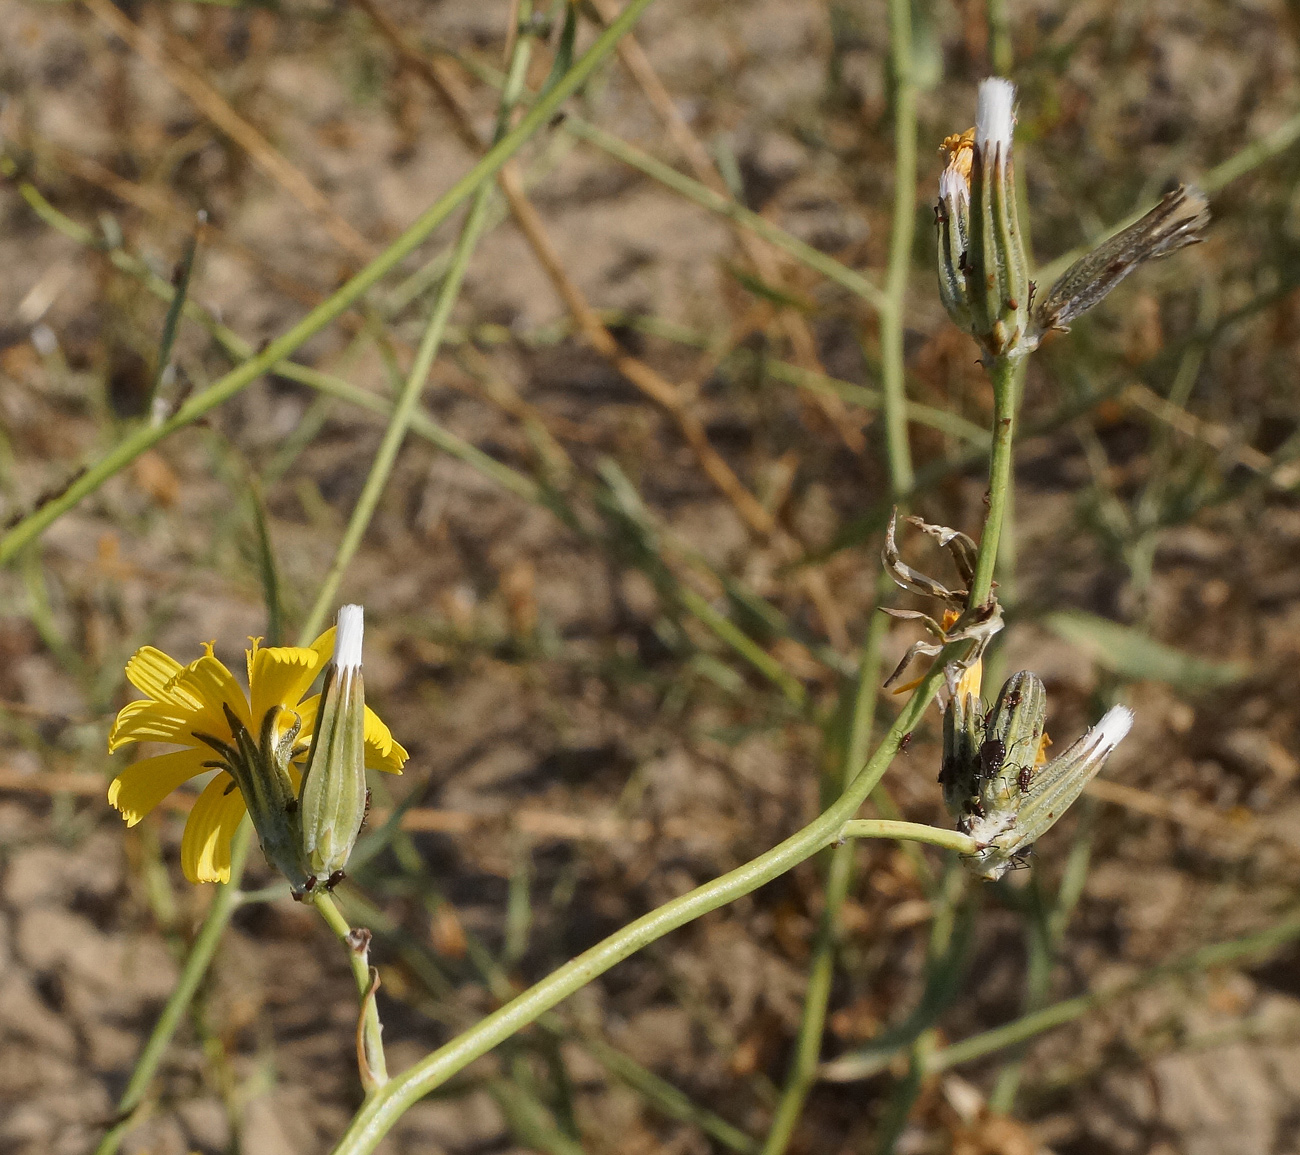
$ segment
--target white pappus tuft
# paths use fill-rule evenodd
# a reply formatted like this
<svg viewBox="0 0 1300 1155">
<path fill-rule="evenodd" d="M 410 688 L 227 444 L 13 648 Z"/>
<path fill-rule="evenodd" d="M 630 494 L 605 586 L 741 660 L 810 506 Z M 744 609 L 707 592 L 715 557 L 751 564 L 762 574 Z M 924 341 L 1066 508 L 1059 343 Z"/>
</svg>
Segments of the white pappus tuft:
<svg viewBox="0 0 1300 1155">
<path fill-rule="evenodd" d="M 1120 704 L 1111 708 L 1091 731 L 1085 737 L 1090 751 L 1103 750 L 1102 758 L 1109 754 L 1129 732 L 1134 720 L 1134 713 L 1127 707 Z"/>
<path fill-rule="evenodd" d="M 1011 144 L 1015 119 L 1013 109 L 1015 90 L 1013 83 L 1001 78 L 993 77 L 981 82 L 978 93 L 975 146 L 982 151 L 993 146 L 1002 145 L 1004 154 Z"/>
<path fill-rule="evenodd" d="M 364 609 L 360 604 L 346 604 L 338 610 L 333 662 L 339 670 L 358 669 L 362 664 L 363 633 L 364 627 Z"/>
<path fill-rule="evenodd" d="M 970 191 L 968 182 L 961 172 L 949 166 L 940 172 L 939 187 L 940 199 L 946 203 L 954 202 L 964 205 L 968 205 L 970 200 Z"/>
</svg>

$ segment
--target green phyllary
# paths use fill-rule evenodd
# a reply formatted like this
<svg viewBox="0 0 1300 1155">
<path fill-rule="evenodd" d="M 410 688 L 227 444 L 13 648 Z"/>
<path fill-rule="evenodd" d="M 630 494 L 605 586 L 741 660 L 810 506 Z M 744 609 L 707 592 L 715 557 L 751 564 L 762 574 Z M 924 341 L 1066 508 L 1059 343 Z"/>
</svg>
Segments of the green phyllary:
<svg viewBox="0 0 1300 1155">
<path fill-rule="evenodd" d="M 302 855 L 303 867 L 313 883 L 332 885 L 341 876 L 363 822 L 366 808 L 365 747 L 365 704 L 362 671 L 363 607 L 347 604 L 339 609 L 334 655 L 327 672 L 301 792 Z"/>
</svg>

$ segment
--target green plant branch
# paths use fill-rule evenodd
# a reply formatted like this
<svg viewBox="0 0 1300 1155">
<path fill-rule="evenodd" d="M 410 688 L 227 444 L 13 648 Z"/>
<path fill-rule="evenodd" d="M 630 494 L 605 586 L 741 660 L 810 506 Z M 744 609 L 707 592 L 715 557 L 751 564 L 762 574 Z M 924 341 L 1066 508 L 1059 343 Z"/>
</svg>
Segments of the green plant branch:
<svg viewBox="0 0 1300 1155">
<path fill-rule="evenodd" d="M 360 1109 L 336 1149 L 336 1155 L 369 1153 L 409 1107 L 439 1085 L 622 960 L 679 927 L 760 887 L 838 839 L 846 824 L 878 782 L 897 751 L 903 735 L 915 727 L 944 679 L 944 666 L 967 652 L 968 642 L 956 642 L 945 648 L 909 699 L 868 762 L 839 800 L 811 823 L 764 854 L 637 919 L 565 965 L 379 1089 Z M 987 537 L 980 548 L 996 550 L 996 541 Z"/>
<path fill-rule="evenodd" d="M 1162 981 L 1233 963 L 1245 958 L 1264 955 L 1300 938 L 1300 916 L 1293 915 L 1266 930 L 1250 936 L 1201 948 L 1172 962 L 1154 967 L 1129 981 L 1105 990 L 1086 993 L 1024 1016 L 1012 1022 L 966 1039 L 937 1051 L 928 1062 L 928 1073 L 937 1073 L 1026 1041 L 1046 1031 L 1078 1019 L 1093 1010 Z"/>
<path fill-rule="evenodd" d="M 555 85 L 542 95 L 513 128 L 376 259 L 259 354 L 187 400 L 172 417 L 158 424 L 138 426 L 55 497 L 25 516 L 0 537 L 0 565 L 9 561 L 58 518 L 157 443 L 223 403 L 288 356 L 337 317 L 391 271 L 461 204 L 489 182 L 516 151 L 546 125 L 552 115 L 588 78 L 653 0 L 630 0 L 626 7 Z"/>
<path fill-rule="evenodd" d="M 847 839 L 857 838 L 894 839 L 920 842 L 962 854 L 971 854 L 976 852 L 978 845 L 972 837 L 954 830 L 905 821 L 882 819 L 861 819 L 846 821 L 840 830 L 840 837 Z"/>
<path fill-rule="evenodd" d="M 986 549 L 984 544 L 990 540 L 1000 544 L 1003 523 L 1010 502 L 1012 486 L 1013 451 L 1019 383 L 1024 371 L 1024 358 L 1013 360 L 1002 357 L 995 359 L 989 369 L 994 391 L 993 441 L 990 462 L 990 480 L 987 495 L 987 510 L 981 545 L 967 605 L 973 608 L 984 604 L 992 591 L 998 556 L 998 549 Z"/>
<path fill-rule="evenodd" d="M 364 1017 L 363 1029 L 366 1037 L 366 1055 L 374 1075 L 381 1084 L 387 1077 L 382 1038 L 382 1028 L 371 989 L 372 978 L 366 952 L 353 949 L 350 940 L 353 930 L 327 892 L 319 888 L 312 892 L 310 900 L 345 949 L 363 1007 L 362 1013 Z"/>
</svg>

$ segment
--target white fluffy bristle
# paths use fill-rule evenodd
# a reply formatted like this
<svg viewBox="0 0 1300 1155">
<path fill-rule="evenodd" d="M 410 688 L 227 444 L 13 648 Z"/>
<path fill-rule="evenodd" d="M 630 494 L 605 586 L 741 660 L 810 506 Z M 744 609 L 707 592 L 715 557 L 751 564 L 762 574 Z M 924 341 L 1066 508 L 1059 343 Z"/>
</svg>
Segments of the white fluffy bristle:
<svg viewBox="0 0 1300 1155">
<path fill-rule="evenodd" d="M 947 167 L 940 172 L 939 187 L 940 199 L 945 202 L 969 203 L 969 188 L 967 183 L 960 172 L 951 167 Z"/>
<path fill-rule="evenodd" d="M 982 150 L 1000 144 L 1006 149 L 1011 143 L 1014 124 L 1013 110 L 1015 91 L 1014 85 L 1005 79 L 994 77 L 983 80 L 979 86 L 976 125 L 976 147 Z"/>
<path fill-rule="evenodd" d="M 1112 749 L 1127 735 L 1134 721 L 1134 714 L 1128 707 L 1118 705 L 1113 707 L 1105 714 L 1092 733 L 1093 743 Z"/>
<path fill-rule="evenodd" d="M 364 608 L 360 605 L 348 604 L 340 607 L 338 611 L 333 663 L 340 669 L 359 668 L 362 663 L 362 656 L 364 621 Z"/>
</svg>

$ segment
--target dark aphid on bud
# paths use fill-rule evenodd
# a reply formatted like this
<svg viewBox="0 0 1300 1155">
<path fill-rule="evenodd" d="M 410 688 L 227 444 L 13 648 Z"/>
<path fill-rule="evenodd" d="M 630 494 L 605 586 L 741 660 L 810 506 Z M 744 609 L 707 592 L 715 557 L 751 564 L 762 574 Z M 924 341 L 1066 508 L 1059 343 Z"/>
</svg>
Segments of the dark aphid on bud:
<svg viewBox="0 0 1300 1155">
<path fill-rule="evenodd" d="M 1034 310 L 1033 323 L 1035 338 L 1052 329 L 1065 329 L 1074 318 L 1096 305 L 1126 277 L 1144 262 L 1170 254 L 1203 239 L 1202 234 L 1210 219 L 1207 198 L 1198 188 L 1180 185 L 1177 189 L 1165 195 L 1159 204 L 1134 224 L 1121 231 L 1075 262 L 1058 280 Z"/>
<path fill-rule="evenodd" d="M 1031 776 L 1040 750 L 1047 709 L 1046 692 L 1041 680 L 1031 672 L 1020 671 L 1007 680 L 985 719 L 984 741 L 980 751 L 981 762 L 980 796 L 988 813 L 1010 812 L 1013 816 L 1020 806 L 1022 774 L 1028 770 Z"/>
<path fill-rule="evenodd" d="M 978 756 L 979 778 L 977 794 L 958 821 L 958 829 L 976 839 L 978 850 L 964 859 L 966 866 L 979 877 L 990 880 L 1001 878 L 1008 870 L 1023 866 L 1031 847 L 1069 808 L 1132 726 L 1133 715 L 1124 705 L 1111 708 L 1100 722 L 1049 763 L 1039 765 L 1047 698 L 1041 680 L 1024 670 L 1008 680 L 986 718 Z"/>
</svg>

